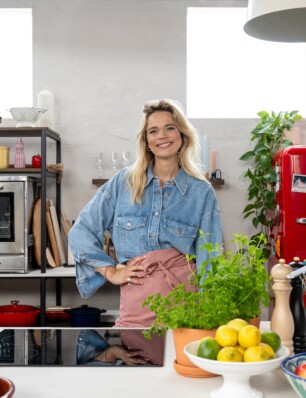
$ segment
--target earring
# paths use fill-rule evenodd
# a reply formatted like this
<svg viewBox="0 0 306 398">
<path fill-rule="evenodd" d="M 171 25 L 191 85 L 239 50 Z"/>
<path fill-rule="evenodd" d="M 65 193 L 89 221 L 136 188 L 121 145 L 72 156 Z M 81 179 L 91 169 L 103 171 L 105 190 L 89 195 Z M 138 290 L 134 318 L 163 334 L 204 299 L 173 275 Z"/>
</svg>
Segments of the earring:
<svg viewBox="0 0 306 398">
<path fill-rule="evenodd" d="M 150 152 L 151 152 L 150 148 L 148 147 L 147 146 L 147 151 Z"/>
</svg>

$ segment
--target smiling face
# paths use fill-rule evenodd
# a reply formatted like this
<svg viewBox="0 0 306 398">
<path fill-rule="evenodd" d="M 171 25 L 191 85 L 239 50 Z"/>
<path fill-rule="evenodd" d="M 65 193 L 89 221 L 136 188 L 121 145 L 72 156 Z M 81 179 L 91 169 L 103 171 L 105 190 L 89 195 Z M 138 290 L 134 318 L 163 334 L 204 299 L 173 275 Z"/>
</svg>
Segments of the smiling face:
<svg viewBox="0 0 306 398">
<path fill-rule="evenodd" d="M 147 123 L 146 136 L 149 148 L 155 157 L 155 161 L 158 161 L 160 159 L 165 159 L 172 160 L 177 162 L 178 152 L 182 145 L 182 141 L 181 134 L 176 125 L 174 121 L 173 117 L 171 113 L 166 111 L 158 111 L 151 114 L 147 119 Z"/>
</svg>

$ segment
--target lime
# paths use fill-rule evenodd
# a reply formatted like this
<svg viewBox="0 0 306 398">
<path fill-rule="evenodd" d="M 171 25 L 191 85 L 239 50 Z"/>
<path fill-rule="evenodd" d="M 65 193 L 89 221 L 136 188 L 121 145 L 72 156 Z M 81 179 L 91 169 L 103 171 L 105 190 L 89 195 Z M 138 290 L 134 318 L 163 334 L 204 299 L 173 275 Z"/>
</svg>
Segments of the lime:
<svg viewBox="0 0 306 398">
<path fill-rule="evenodd" d="M 270 331 L 265 331 L 267 332 L 262 332 L 261 337 L 261 342 L 270 345 L 273 349 L 275 353 L 281 346 L 281 341 L 280 337 L 276 332 Z"/>
<path fill-rule="evenodd" d="M 227 325 L 228 326 L 234 329 L 238 332 L 241 328 L 248 325 L 248 322 L 240 318 L 235 318 L 237 319 L 233 319 L 228 322 Z"/>
<path fill-rule="evenodd" d="M 237 331 L 230 327 L 226 325 L 221 325 L 216 331 L 215 337 L 217 341 L 222 347 L 229 346 L 235 346 L 237 343 L 237 339 L 238 335 Z"/>
<path fill-rule="evenodd" d="M 261 341 L 261 334 L 260 330 L 256 327 L 252 325 L 248 325 L 244 327 L 238 332 L 238 341 L 239 345 L 245 348 L 248 348 L 252 346 L 258 346 Z"/>
<path fill-rule="evenodd" d="M 241 352 L 235 347 L 232 347 L 228 346 L 226 347 L 222 347 L 217 356 L 217 360 L 219 361 L 232 362 L 243 362 L 243 356 Z"/>
<path fill-rule="evenodd" d="M 216 360 L 217 359 L 217 355 L 219 351 L 221 348 L 219 344 L 216 340 L 215 338 L 207 336 L 208 337 L 203 338 L 199 343 L 197 352 L 197 356 L 208 359 Z"/>
</svg>

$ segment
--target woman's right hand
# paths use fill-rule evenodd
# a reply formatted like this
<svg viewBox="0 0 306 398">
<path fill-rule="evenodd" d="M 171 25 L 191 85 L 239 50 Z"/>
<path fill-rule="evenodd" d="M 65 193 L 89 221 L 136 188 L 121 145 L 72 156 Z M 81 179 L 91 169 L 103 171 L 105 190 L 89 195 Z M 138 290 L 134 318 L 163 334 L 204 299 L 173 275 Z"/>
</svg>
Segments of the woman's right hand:
<svg viewBox="0 0 306 398">
<path fill-rule="evenodd" d="M 140 263 L 146 258 L 146 255 L 136 257 L 128 262 L 126 266 L 121 266 L 115 267 L 111 266 L 96 268 L 96 270 L 100 273 L 109 281 L 115 285 L 122 285 L 126 283 L 140 285 L 144 284 L 142 280 L 143 276 L 142 272 L 143 268 Z"/>
</svg>

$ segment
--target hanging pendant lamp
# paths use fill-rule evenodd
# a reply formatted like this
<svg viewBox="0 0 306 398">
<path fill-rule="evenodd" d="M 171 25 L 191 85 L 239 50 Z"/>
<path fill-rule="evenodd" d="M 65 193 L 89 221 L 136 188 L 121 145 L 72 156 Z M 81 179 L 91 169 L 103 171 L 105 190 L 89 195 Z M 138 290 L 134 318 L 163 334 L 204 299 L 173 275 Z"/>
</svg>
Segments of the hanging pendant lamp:
<svg viewBox="0 0 306 398">
<path fill-rule="evenodd" d="M 306 0 L 249 0 L 248 5 L 247 21 L 244 27 L 244 31 L 249 35 L 259 39 L 280 42 L 306 42 Z"/>
</svg>

